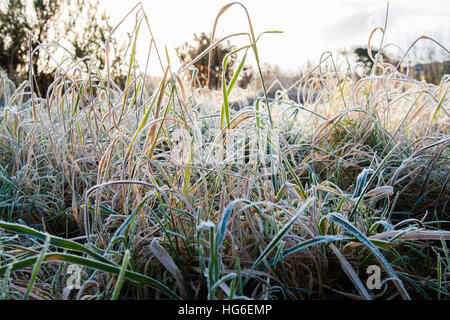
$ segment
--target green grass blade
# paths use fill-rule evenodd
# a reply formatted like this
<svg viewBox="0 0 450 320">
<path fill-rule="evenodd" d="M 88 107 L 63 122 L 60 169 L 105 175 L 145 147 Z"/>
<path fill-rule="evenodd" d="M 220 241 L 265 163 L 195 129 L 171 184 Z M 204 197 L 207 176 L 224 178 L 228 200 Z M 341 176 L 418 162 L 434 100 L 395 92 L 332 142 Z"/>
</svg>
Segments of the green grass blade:
<svg viewBox="0 0 450 320">
<path fill-rule="evenodd" d="M 398 144 L 391 149 L 391 150 L 383 159 L 363 189 L 360 194 L 349 216 L 349 218 L 351 221 L 355 214 L 366 192 L 372 183 L 384 167 L 387 161 L 393 154 L 395 150 L 398 146 Z"/>
<path fill-rule="evenodd" d="M 250 270 L 253 271 L 258 265 L 278 244 L 300 216 L 303 215 L 304 211 L 309 208 L 314 199 L 314 197 L 307 199 L 301 207 L 295 216 L 288 221 L 285 225 L 272 240 L 260 255 L 255 261 L 252 266 Z"/>
<path fill-rule="evenodd" d="M 219 288 L 219 287 L 221 284 L 226 282 L 230 280 L 235 280 L 237 276 L 235 273 L 232 273 L 228 274 L 219 279 L 216 283 L 214 283 L 210 290 L 210 292 L 212 292 Z"/>
<path fill-rule="evenodd" d="M 29 281 L 27 289 L 23 297 L 23 300 L 27 300 L 36 280 L 37 274 L 40 268 L 41 264 L 48 249 L 50 241 L 50 236 L 47 234 L 46 240 L 44 245 L 33 267 L 30 280 Z"/>
<path fill-rule="evenodd" d="M 247 49 L 243 57 L 231 80 L 230 79 L 230 83 L 228 86 L 227 91 L 227 95 L 229 96 L 236 82 L 238 77 L 244 66 L 246 59 L 248 51 L 249 46 L 245 47 L 244 48 L 248 48 Z M 232 54 L 236 53 L 241 50 L 244 49 L 242 48 L 238 49 L 240 50 L 236 50 L 231 53 Z"/>
<path fill-rule="evenodd" d="M 351 238 L 347 236 L 331 235 L 326 235 L 328 236 L 318 236 L 312 239 L 304 241 L 290 248 L 283 251 L 283 257 L 285 257 L 289 255 L 297 252 L 303 250 L 308 247 L 323 243 L 325 243 L 325 244 L 337 241 L 347 240 L 351 239 Z"/>
<path fill-rule="evenodd" d="M 64 249 L 77 251 L 82 252 L 104 263 L 115 265 L 117 265 L 113 262 L 112 262 L 88 248 L 76 242 L 69 240 L 64 239 L 56 236 L 49 235 L 50 239 L 50 244 L 57 247 Z M 38 239 L 42 241 L 46 241 L 47 234 L 39 231 L 30 227 L 19 224 L 0 221 L 0 228 L 18 233 Z"/>
<path fill-rule="evenodd" d="M 331 213 L 326 216 L 331 220 L 342 226 L 346 231 L 350 233 L 354 236 L 362 243 L 370 249 L 377 258 L 383 265 L 385 269 L 394 280 L 394 284 L 398 287 L 400 293 L 404 299 L 411 299 L 403 284 L 396 273 L 392 268 L 390 264 L 373 243 L 354 226 L 347 220 L 341 215 L 337 213 Z"/>
<path fill-rule="evenodd" d="M 355 198 L 359 197 L 360 196 L 365 185 L 367 180 L 368 175 L 374 171 L 370 169 L 363 169 L 363 171 L 358 175 L 355 190 L 352 197 Z"/>
<path fill-rule="evenodd" d="M 229 204 L 225 210 L 223 217 L 217 229 L 215 239 L 215 252 L 217 253 L 222 243 L 226 228 L 227 228 L 228 220 L 233 209 L 236 204 L 240 202 L 244 202 L 249 203 L 249 201 L 244 199 L 238 199 L 233 201 Z"/>
<path fill-rule="evenodd" d="M 121 268 L 115 265 L 108 264 L 75 255 L 59 253 L 46 253 L 43 258 L 43 262 L 54 261 L 65 262 L 82 266 L 113 274 L 120 275 Z M 129 271 L 125 271 L 123 276 L 127 279 L 153 288 L 159 291 L 169 297 L 175 299 L 181 299 L 180 297 L 164 284 L 150 277 L 140 273 Z M 4 274 L 9 267 L 11 271 L 20 270 L 35 264 L 38 258 L 35 256 L 14 262 L 4 266 L 0 267 L 0 276 Z"/>
<path fill-rule="evenodd" d="M 130 252 L 127 248 L 125 251 L 125 253 L 123 259 L 122 267 L 121 267 L 119 275 L 116 283 L 115 288 L 112 295 L 112 300 L 117 300 L 117 299 L 119 295 L 122 284 L 124 279 L 127 266 L 129 261 Z"/>
</svg>

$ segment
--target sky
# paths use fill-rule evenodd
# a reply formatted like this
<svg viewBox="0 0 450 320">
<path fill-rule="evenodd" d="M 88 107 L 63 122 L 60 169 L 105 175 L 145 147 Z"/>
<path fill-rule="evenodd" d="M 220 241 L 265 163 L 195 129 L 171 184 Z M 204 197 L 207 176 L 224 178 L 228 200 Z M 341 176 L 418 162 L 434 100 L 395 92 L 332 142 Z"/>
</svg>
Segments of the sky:
<svg viewBox="0 0 450 320">
<path fill-rule="evenodd" d="M 283 31 L 283 33 L 263 35 L 258 45 L 259 54 L 261 61 L 277 65 L 286 71 L 294 71 L 306 65 L 307 61 L 317 62 L 324 51 L 334 52 L 341 49 L 350 49 L 356 45 L 367 45 L 371 31 L 378 26 L 384 26 L 387 1 L 375 0 L 241 0 L 248 10 L 256 34 L 266 31 Z M 215 18 L 220 9 L 231 1 L 215 0 L 141 0 L 148 18 L 150 27 L 160 51 L 167 47 L 173 65 L 178 65 L 175 48 L 187 41 L 192 41 L 195 33 L 208 32 L 212 30 Z M 411 45 L 414 40 L 423 35 L 431 36 L 450 49 L 450 0 L 390 0 L 387 27 L 384 43 L 394 43 L 405 50 Z M 233 6 L 222 15 L 219 21 L 217 34 L 222 36 L 240 32 L 248 32 L 248 25 L 244 11 L 238 6 Z M 100 4 L 110 17 L 112 26 L 117 24 L 138 1 L 132 0 L 100 0 Z M 132 30 L 133 19 L 128 19 L 118 30 L 123 33 Z M 233 38 L 232 43 L 237 45 L 249 43 L 242 38 Z M 377 32 L 372 39 L 376 47 L 381 38 L 381 33 Z M 420 40 L 418 47 L 430 46 L 432 42 Z M 138 56 L 145 56 L 148 49 L 138 48 Z"/>
</svg>

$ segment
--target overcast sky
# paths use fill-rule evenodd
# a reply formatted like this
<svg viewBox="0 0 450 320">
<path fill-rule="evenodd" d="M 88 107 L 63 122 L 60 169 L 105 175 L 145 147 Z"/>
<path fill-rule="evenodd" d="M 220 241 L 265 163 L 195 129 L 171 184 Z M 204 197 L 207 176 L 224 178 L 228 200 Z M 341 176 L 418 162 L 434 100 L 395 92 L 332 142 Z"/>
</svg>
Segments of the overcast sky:
<svg viewBox="0 0 450 320">
<path fill-rule="evenodd" d="M 278 65 L 286 70 L 299 68 L 305 65 L 307 60 L 317 61 L 324 51 L 334 51 L 344 48 L 348 49 L 355 45 L 366 45 L 372 30 L 377 26 L 383 26 L 387 1 L 376 0 L 244 0 L 240 2 L 247 7 L 256 33 L 274 30 L 284 31 L 284 34 L 269 34 L 263 37 L 258 45 L 262 61 Z M 217 0 L 142 0 L 143 6 L 148 17 L 151 28 L 160 50 L 166 45 L 172 58 L 172 63 L 176 59 L 174 48 L 193 39 L 193 34 L 205 31 L 210 32 L 217 14 L 222 7 L 231 1 Z M 388 22 L 385 43 L 394 42 L 404 50 L 417 38 L 422 35 L 432 36 L 448 48 L 450 47 L 450 0 L 390 0 Z M 230 9 L 222 16 L 218 29 L 219 34 L 223 35 L 239 32 L 248 32 L 248 27 L 244 13 L 240 7 L 236 6 Z M 113 26 L 139 1 L 131 0 L 99 0 L 110 16 Z M 380 38 L 377 34 L 374 38 L 374 44 L 379 43 Z M 131 28 L 126 24 L 122 29 Z M 233 43 L 240 44 L 238 39 Z M 140 54 L 146 50 L 142 48 Z"/>
</svg>

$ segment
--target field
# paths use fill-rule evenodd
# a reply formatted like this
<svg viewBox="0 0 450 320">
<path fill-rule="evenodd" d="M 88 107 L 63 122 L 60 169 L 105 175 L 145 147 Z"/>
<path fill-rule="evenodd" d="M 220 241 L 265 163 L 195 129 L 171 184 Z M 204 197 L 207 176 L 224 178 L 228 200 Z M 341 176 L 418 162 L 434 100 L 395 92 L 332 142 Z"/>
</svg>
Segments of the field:
<svg viewBox="0 0 450 320">
<path fill-rule="evenodd" d="M 272 85 L 260 77 L 245 90 L 235 85 L 247 57 L 253 55 L 258 63 L 257 39 L 249 19 L 248 46 L 238 50 L 242 55 L 233 77 L 217 91 L 197 88 L 183 74 L 190 66 L 176 72 L 163 62 L 164 76 L 150 80 L 136 66 L 133 54 L 139 29 L 135 29 L 130 44 L 129 72 L 123 89 L 114 83 L 109 70 L 79 72 L 77 60 L 62 64 L 47 92 L 39 96 L 28 80 L 16 88 L 5 76 L 0 79 L 0 94 L 5 102 L 0 118 L 0 295 L 2 299 L 381 299 L 449 299 L 450 291 L 449 225 L 450 175 L 449 97 L 450 77 L 444 76 L 438 86 L 413 79 L 376 55 L 373 69 L 336 62 L 332 54 L 323 54 L 320 64 L 290 86 L 270 97 L 267 93 Z M 242 96 L 252 97 L 250 105 L 232 109 L 231 105 Z M 371 270 L 380 271 L 381 283 L 371 282 Z M 147 27 L 145 14 L 140 10 L 142 28 Z"/>
</svg>

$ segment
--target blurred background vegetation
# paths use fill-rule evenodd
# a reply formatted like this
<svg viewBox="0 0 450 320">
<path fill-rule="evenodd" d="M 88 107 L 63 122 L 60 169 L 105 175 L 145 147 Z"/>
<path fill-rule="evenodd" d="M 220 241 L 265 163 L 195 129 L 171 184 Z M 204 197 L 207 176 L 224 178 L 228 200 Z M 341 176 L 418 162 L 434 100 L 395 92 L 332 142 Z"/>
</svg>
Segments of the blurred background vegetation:
<svg viewBox="0 0 450 320">
<path fill-rule="evenodd" d="M 73 60 L 82 59 L 81 67 L 85 70 L 103 70 L 105 66 L 105 41 L 112 28 L 109 16 L 104 12 L 100 12 L 98 0 L 91 1 L 83 0 L 6 0 L 0 6 L 0 69 L 17 85 L 29 77 L 30 68 L 32 68 L 36 87 L 40 96 L 44 96 L 48 87 L 52 83 L 57 64 L 54 60 L 59 58 L 57 52 L 69 52 Z M 222 58 L 237 48 L 228 41 L 221 44 L 210 55 L 205 55 L 194 64 L 194 68 L 187 73 L 189 77 L 195 76 L 195 86 L 218 90 L 222 81 Z M 450 73 L 450 60 L 438 61 L 430 51 L 428 61 L 409 63 L 409 69 L 404 62 L 399 68 L 399 72 L 407 72 L 410 77 L 438 85 L 443 75 Z M 194 39 L 179 46 L 176 51 L 181 62 L 187 64 L 210 46 L 210 33 L 202 32 L 194 35 Z M 278 90 L 286 87 L 307 71 L 292 72 L 288 74 L 275 65 L 265 64 L 264 74 L 268 83 L 274 83 L 270 91 L 271 97 Z M 125 46 L 120 44 L 120 40 L 111 36 L 110 45 L 115 50 L 110 63 L 111 69 L 115 70 L 112 77 L 118 83 L 122 85 L 126 77 L 126 67 L 121 61 L 125 53 Z M 364 64 L 369 70 L 373 63 L 368 55 L 367 47 L 355 47 L 349 52 L 353 59 Z M 242 88 L 247 88 L 257 74 L 251 65 L 245 65 L 240 75 L 238 85 Z M 237 58 L 234 54 L 229 59 L 225 78 L 229 81 L 237 64 Z M 400 59 L 383 52 L 382 56 L 384 61 L 397 66 Z M 379 52 L 372 47 L 373 57 Z M 211 56 L 211 63 L 207 63 Z M 208 70 L 210 77 L 208 84 Z"/>
<path fill-rule="evenodd" d="M 415 79 L 428 82 L 428 83 L 439 84 L 444 74 L 450 74 L 450 60 L 438 61 L 434 59 L 434 52 L 432 48 L 429 48 L 428 57 L 428 62 L 417 62 L 412 65 L 408 71 L 409 76 Z M 365 64 L 368 68 L 372 68 L 373 63 L 368 54 L 368 47 L 356 47 L 353 51 L 357 58 L 357 61 Z M 400 63 L 399 59 L 385 53 L 382 53 L 383 61 L 396 66 Z M 399 71 L 405 73 L 407 72 L 405 65 L 402 64 L 399 68 Z M 374 56 L 380 52 L 372 47 L 372 55 Z"/>
<path fill-rule="evenodd" d="M 84 59 L 81 66 L 88 70 L 89 64 L 95 69 L 102 70 L 105 64 L 105 39 L 112 28 L 109 22 L 109 17 L 103 12 L 99 12 L 98 0 L 91 1 L 83 0 L 34 0 L 30 1 L 18 0 L 7 0 L 0 7 L 0 67 L 16 85 L 28 77 L 31 66 L 40 95 L 44 94 L 54 79 L 54 72 L 56 68 L 56 61 L 52 61 L 59 50 L 63 50 L 70 53 L 73 59 Z M 117 51 L 114 59 L 110 62 L 112 66 L 120 69 L 120 53 L 123 49 L 118 47 L 116 38 L 111 38 L 110 43 Z M 32 63 L 29 62 L 32 55 Z"/>
</svg>

